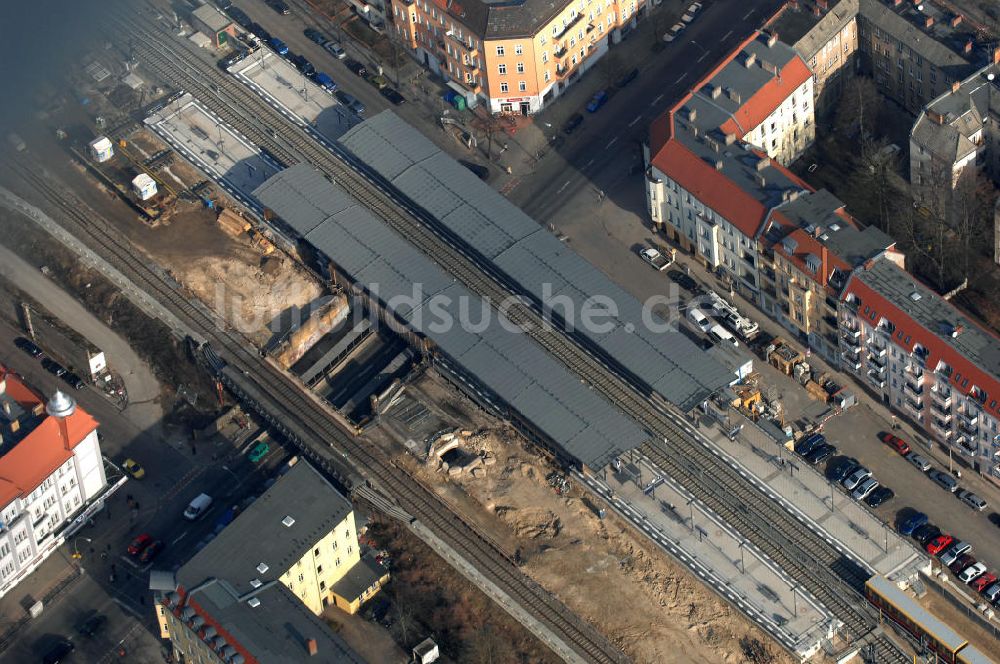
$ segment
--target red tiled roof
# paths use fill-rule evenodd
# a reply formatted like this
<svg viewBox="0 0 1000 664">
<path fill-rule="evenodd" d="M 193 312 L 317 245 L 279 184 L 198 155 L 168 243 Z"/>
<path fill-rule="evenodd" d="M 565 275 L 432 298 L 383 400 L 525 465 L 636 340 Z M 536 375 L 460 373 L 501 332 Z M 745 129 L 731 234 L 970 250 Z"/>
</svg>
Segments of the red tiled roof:
<svg viewBox="0 0 1000 664">
<path fill-rule="evenodd" d="M 970 394 L 973 385 L 989 393 L 991 400 L 1000 397 L 1000 381 L 981 369 L 977 365 L 935 333 L 922 325 L 859 279 L 852 278 L 844 292 L 844 298 L 851 294 L 860 298 L 861 306 L 870 308 L 868 314 L 856 310 L 857 317 L 864 318 L 870 323 L 876 323 L 883 317 L 889 319 L 895 326 L 892 342 L 911 353 L 917 343 L 928 351 L 924 365 L 933 372 L 940 361 L 944 362 L 953 369 L 950 381 L 953 388 L 960 393 L 966 395 Z M 963 381 L 969 379 L 968 387 L 963 389 L 957 379 L 959 375 Z M 993 412 L 994 416 L 1000 416 L 1000 405 Z M 910 337 L 910 344 L 905 343 L 906 337 Z M 876 319 L 870 319 L 873 311 Z M 903 338 L 897 338 L 901 331 Z M 988 410 L 988 403 L 982 406 Z"/>
<path fill-rule="evenodd" d="M 814 276 L 816 281 L 823 287 L 827 286 L 830 274 L 836 268 L 847 274 L 851 271 L 851 267 L 837 255 L 830 253 L 826 247 L 803 229 L 796 228 L 785 237 L 794 239 L 797 245 L 795 251 L 791 253 L 787 252 L 782 240 L 774 245 L 774 251 L 784 256 L 801 271 L 807 275 L 813 274 L 807 266 L 805 259 L 808 254 L 812 254 L 821 260 L 821 267 Z M 779 212 L 774 217 L 782 216 Z M 790 223 L 786 218 L 785 222 Z"/>
<path fill-rule="evenodd" d="M 44 402 L 42 397 L 27 386 L 17 374 L 4 365 L 0 364 L 0 382 L 5 382 L 5 387 L 4 392 L 26 410 L 30 410 L 37 405 Z"/>
<path fill-rule="evenodd" d="M 799 55 L 795 55 L 780 71 L 778 76 L 771 79 L 740 106 L 733 115 L 734 117 L 726 121 L 721 128 L 724 133 L 734 133 L 741 139 L 745 132 L 761 124 L 796 89 L 812 76 L 806 64 Z M 735 52 L 730 58 L 735 57 Z"/>
<path fill-rule="evenodd" d="M 60 419 L 47 415 L 26 435 L 10 449 L 0 457 L 0 505 L 5 505 L 19 495 L 27 495 L 72 456 L 72 450 L 97 428 L 97 421 L 81 408 L 77 407 L 71 416 L 64 418 L 65 428 L 65 441 Z M 40 403 L 40 398 L 14 373 L 4 369 L 1 374 L 5 379 L 5 391 L 16 399 L 20 396 L 31 395 L 36 400 L 28 406 Z"/>
</svg>

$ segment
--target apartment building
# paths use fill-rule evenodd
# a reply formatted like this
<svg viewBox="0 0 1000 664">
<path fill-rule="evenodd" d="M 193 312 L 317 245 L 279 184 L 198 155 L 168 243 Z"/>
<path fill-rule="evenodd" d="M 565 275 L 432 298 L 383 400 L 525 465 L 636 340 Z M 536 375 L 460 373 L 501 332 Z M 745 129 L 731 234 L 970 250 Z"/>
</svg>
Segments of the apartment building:
<svg viewBox="0 0 1000 664">
<path fill-rule="evenodd" d="M 978 41 L 975 28 L 967 23 L 962 15 L 953 13 L 927 0 L 918 3 L 904 0 L 802 0 L 789 4 L 769 25 L 796 49 L 809 64 L 816 76 L 817 106 L 824 112 L 830 109 L 840 97 L 844 80 L 854 73 L 861 72 L 872 77 L 882 92 L 915 115 L 928 102 L 949 89 L 954 81 L 963 79 L 992 57 L 992 47 Z"/>
<path fill-rule="evenodd" d="M 841 293 L 853 271 L 873 258 L 884 257 L 903 268 L 904 256 L 896 250 L 894 240 L 875 227 L 862 228 L 846 210 L 844 204 L 829 191 L 822 190 L 801 194 L 771 210 L 759 240 L 760 281 L 761 295 L 758 306 L 834 367 L 841 361 L 837 312 Z"/>
<path fill-rule="evenodd" d="M 97 422 L 68 395 L 57 391 L 47 402 L 23 382 L 22 378 L 0 364 L 0 595 L 6 594 L 43 562 L 81 522 L 81 517 L 102 508 L 107 486 L 107 479 L 98 441 Z"/>
<path fill-rule="evenodd" d="M 733 286 L 754 302 L 759 299 L 757 239 L 771 209 L 810 189 L 765 150 L 787 159 L 796 154 L 812 140 L 812 100 L 811 77 L 803 61 L 773 37 L 758 34 L 750 37 L 672 109 L 652 124 L 646 181 L 647 204 L 653 223 L 708 267 L 731 278 Z"/>
<path fill-rule="evenodd" d="M 1000 51 L 993 62 L 962 81 L 954 83 L 951 89 L 930 102 L 919 114 L 910 135 L 910 181 L 918 187 L 949 181 L 952 190 L 967 167 L 980 168 L 995 181 L 1000 180 L 1000 151 L 994 148 L 1000 134 L 992 118 L 1000 113 Z"/>
<path fill-rule="evenodd" d="M 647 0 L 518 0 L 502 3 L 474 0 L 459 3 L 448 0 L 392 0 L 392 16 L 396 38 L 406 46 L 417 60 L 445 79 L 449 87 L 463 96 L 470 108 L 484 101 L 491 113 L 533 114 L 560 95 L 630 30 L 648 10 Z"/>
<path fill-rule="evenodd" d="M 843 294 L 840 310 L 841 346 L 845 367 L 872 388 L 884 402 L 922 428 L 928 437 L 962 455 L 976 468 L 1000 479 L 1000 444 L 998 434 L 1000 415 L 1000 340 L 889 260 L 875 260 L 852 275 Z"/>
</svg>

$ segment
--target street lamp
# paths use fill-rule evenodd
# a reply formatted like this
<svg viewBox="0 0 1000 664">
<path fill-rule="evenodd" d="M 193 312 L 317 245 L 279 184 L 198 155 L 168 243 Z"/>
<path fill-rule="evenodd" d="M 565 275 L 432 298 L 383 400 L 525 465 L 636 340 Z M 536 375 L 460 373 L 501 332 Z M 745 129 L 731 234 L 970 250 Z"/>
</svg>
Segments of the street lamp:
<svg viewBox="0 0 1000 664">
<path fill-rule="evenodd" d="M 91 538 L 83 537 L 76 537 L 73 541 L 73 552 L 71 556 L 74 560 L 78 560 L 82 558 L 82 554 L 78 550 L 78 542 L 81 538 L 88 543 L 92 543 L 93 540 Z"/>
</svg>

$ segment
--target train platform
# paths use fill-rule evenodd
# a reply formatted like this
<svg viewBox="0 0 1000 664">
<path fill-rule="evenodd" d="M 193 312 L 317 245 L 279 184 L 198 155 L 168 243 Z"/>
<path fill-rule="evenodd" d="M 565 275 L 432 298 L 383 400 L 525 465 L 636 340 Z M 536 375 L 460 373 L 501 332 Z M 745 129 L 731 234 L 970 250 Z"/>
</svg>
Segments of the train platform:
<svg viewBox="0 0 1000 664">
<path fill-rule="evenodd" d="M 830 482 L 815 468 L 777 442 L 752 422 L 734 413 L 733 421 L 739 420 L 744 426 L 732 440 L 715 419 L 702 416 L 699 421 L 699 430 L 722 456 L 764 485 L 789 509 L 804 516 L 819 527 L 826 535 L 852 554 L 855 560 L 873 573 L 892 578 L 913 576 L 918 571 L 930 572 L 930 559 L 908 539 L 899 535 L 892 524 L 881 520 L 837 485 Z"/>
<path fill-rule="evenodd" d="M 147 117 L 144 122 L 151 130 L 194 165 L 216 181 L 218 185 L 245 205 L 259 212 L 261 208 L 250 192 L 281 169 L 280 165 L 200 103 L 189 94 L 185 94 Z"/>
<path fill-rule="evenodd" d="M 362 120 L 355 113 L 338 102 L 334 95 L 322 88 L 300 72 L 290 62 L 266 49 L 260 49 L 247 58 L 231 66 L 228 71 L 237 79 L 257 92 L 273 107 L 293 122 L 304 127 L 310 127 L 317 133 L 329 141 L 337 140 L 342 134 Z"/>
<path fill-rule="evenodd" d="M 692 497 L 689 492 L 659 471 L 651 462 L 637 454 L 618 465 L 617 471 L 609 467 L 601 477 L 577 474 L 576 479 L 603 498 L 620 514 L 712 588 L 803 660 L 812 656 L 831 638 L 838 625 L 836 618 L 770 559 L 730 526 Z"/>
</svg>

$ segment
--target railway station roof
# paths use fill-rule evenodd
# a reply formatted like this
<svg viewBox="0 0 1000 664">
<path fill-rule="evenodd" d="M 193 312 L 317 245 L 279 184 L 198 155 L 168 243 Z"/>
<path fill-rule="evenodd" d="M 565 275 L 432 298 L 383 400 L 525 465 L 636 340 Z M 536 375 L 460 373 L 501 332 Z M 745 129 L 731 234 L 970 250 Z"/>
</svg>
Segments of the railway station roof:
<svg viewBox="0 0 1000 664">
<path fill-rule="evenodd" d="M 498 398 L 577 462 L 598 469 L 625 451 L 636 448 L 649 438 L 644 430 L 590 388 L 529 337 L 501 319 L 498 313 L 344 190 L 307 164 L 298 164 L 275 175 L 256 190 L 256 197 L 302 237 L 413 329 L 438 345 L 457 371 L 474 379 L 493 393 L 485 398 Z"/>
<path fill-rule="evenodd" d="M 573 325 L 576 331 L 586 336 L 622 366 L 669 401 L 686 411 L 733 381 L 735 376 L 672 326 L 665 330 L 654 330 L 646 322 L 650 314 L 641 303 L 593 265 L 394 114 L 387 110 L 352 128 L 340 138 L 342 145 L 486 258 L 537 301 L 550 306 L 559 316 L 571 308 L 575 315 L 600 302 L 613 302 L 617 313 L 601 320 L 602 325 Z"/>
</svg>

